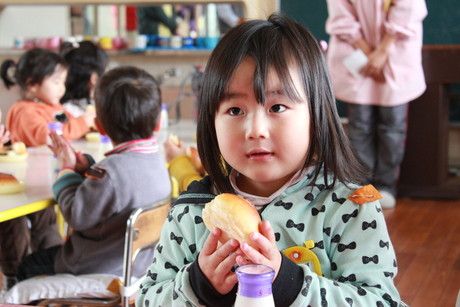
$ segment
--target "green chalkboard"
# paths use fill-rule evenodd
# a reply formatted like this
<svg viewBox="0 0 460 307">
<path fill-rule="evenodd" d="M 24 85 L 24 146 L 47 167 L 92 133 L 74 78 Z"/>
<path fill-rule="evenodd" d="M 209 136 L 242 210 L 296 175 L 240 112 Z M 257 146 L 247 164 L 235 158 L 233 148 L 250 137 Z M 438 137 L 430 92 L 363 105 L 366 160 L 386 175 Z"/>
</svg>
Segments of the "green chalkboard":
<svg viewBox="0 0 460 307">
<path fill-rule="evenodd" d="M 424 44 L 460 44 L 460 0 L 427 0 L 428 15 L 424 21 Z M 325 0 L 281 0 L 281 11 L 291 17 L 308 27 L 317 38 L 327 40 L 328 38 L 324 28 L 325 22 L 327 18 L 327 8 Z"/>
</svg>

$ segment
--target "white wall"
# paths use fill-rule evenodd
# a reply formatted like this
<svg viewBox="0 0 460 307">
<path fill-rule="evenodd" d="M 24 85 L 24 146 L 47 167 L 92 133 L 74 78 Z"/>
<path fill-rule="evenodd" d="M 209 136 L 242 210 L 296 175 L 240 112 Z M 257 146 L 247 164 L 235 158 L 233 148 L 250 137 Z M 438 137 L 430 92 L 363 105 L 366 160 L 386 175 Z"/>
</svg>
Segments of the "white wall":
<svg viewBox="0 0 460 307">
<path fill-rule="evenodd" d="M 69 6 L 61 5 L 38 5 L 34 6 L 18 5 L 8 5 L 0 13 L 0 48 L 12 48 L 15 37 L 38 37 L 59 36 L 64 37 L 70 35 L 70 13 Z"/>
</svg>

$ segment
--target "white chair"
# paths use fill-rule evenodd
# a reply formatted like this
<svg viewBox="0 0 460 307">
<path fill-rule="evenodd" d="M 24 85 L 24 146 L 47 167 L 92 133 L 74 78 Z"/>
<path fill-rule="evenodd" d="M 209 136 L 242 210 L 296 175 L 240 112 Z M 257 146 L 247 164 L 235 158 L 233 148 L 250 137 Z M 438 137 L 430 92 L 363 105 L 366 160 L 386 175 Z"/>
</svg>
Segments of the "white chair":
<svg viewBox="0 0 460 307">
<path fill-rule="evenodd" d="M 139 252 L 146 248 L 152 247 L 158 242 L 163 225 L 169 212 L 170 205 L 169 200 L 155 204 L 153 207 L 138 209 L 132 212 L 127 222 L 127 227 L 125 237 L 125 241 L 123 267 L 123 277 L 121 281 L 119 277 L 108 274 L 82 275 L 57 274 L 53 276 L 37 277 L 20 282 L 7 293 L 5 303 L 9 303 L 24 304 L 33 301 L 40 300 L 38 306 L 121 306 L 126 307 L 133 303 L 142 278 L 138 279 L 136 282 L 132 282 L 132 267 Z M 68 288 L 78 289 L 80 295 L 69 297 L 50 296 L 49 289 L 55 287 L 56 283 Z M 28 300 L 22 296 L 20 300 L 8 301 L 8 295 L 16 293 L 23 294 L 27 291 L 31 292 Z M 34 292 L 38 285 L 44 285 L 48 283 L 49 287 L 44 287 L 48 293 L 41 293 Z M 66 284 L 66 278 L 69 278 L 70 284 Z M 55 293 L 63 293 L 63 291 L 55 291 Z M 90 286 L 86 290 L 84 286 Z M 58 279 L 63 277 L 63 281 Z"/>
</svg>

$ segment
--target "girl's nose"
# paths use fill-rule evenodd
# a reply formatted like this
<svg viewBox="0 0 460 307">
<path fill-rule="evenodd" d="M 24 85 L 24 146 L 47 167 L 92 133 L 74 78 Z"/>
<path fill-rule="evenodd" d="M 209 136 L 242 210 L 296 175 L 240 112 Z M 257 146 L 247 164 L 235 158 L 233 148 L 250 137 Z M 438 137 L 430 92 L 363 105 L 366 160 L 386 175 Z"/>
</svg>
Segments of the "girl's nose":
<svg viewBox="0 0 460 307">
<path fill-rule="evenodd" d="M 260 110 L 253 113 L 247 117 L 246 128 L 246 138 L 250 139 L 265 138 L 269 137 L 269 122 L 267 116 L 264 111 Z"/>
</svg>

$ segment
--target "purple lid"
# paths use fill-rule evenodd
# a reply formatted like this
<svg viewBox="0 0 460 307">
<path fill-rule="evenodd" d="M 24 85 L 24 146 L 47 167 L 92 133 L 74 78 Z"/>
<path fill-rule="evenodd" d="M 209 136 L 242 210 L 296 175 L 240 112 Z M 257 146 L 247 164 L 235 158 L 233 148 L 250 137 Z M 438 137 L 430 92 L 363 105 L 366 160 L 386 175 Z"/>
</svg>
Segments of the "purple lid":
<svg viewBox="0 0 460 307">
<path fill-rule="evenodd" d="M 63 131 L 62 130 L 63 124 L 60 122 L 52 122 L 48 123 L 48 128 L 50 131 L 54 131 L 58 133 Z"/>
<path fill-rule="evenodd" d="M 251 264 L 238 267 L 236 271 L 239 283 L 238 288 L 238 294 L 242 296 L 255 298 L 267 296 L 272 294 L 272 284 L 275 273 L 274 270 L 269 267 L 264 265 L 255 264 Z"/>
<path fill-rule="evenodd" d="M 100 139 L 101 143 L 106 144 L 111 142 L 111 139 L 106 135 L 101 134 L 100 137 Z"/>
</svg>

